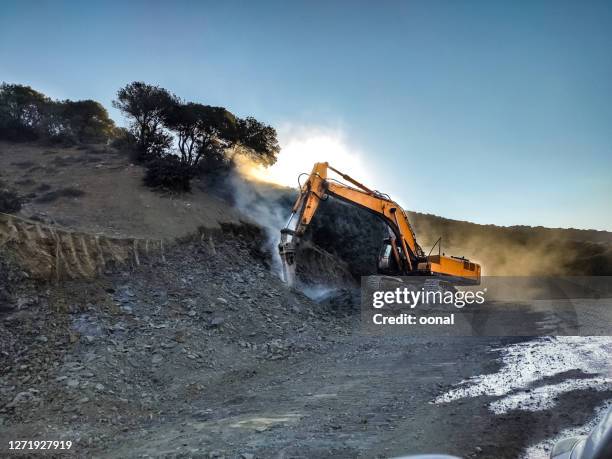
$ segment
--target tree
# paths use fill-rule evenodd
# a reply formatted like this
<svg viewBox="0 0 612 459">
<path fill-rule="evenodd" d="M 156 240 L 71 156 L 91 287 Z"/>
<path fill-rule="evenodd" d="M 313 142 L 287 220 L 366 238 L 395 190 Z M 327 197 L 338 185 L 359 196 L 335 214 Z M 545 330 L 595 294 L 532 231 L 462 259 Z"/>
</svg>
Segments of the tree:
<svg viewBox="0 0 612 459">
<path fill-rule="evenodd" d="M 106 110 L 101 104 L 92 100 L 72 101 L 54 101 L 43 94 L 27 86 L 3 83 L 0 87 L 0 136 L 12 140 L 31 140 L 39 138 L 55 141 L 84 142 L 101 142 L 113 137 L 115 127 Z"/>
<path fill-rule="evenodd" d="M 115 127 L 114 122 L 110 119 L 107 111 L 102 105 L 95 101 L 91 100 L 72 101 L 68 100 L 59 103 L 61 113 L 61 117 L 64 123 L 64 128 L 72 136 L 80 142 L 96 142 L 103 141 L 113 136 Z"/>
<path fill-rule="evenodd" d="M 172 188 L 181 191 L 189 189 L 189 181 L 199 171 L 210 172 L 229 169 L 233 164 L 233 155 L 244 154 L 259 163 L 267 166 L 273 164 L 280 149 L 275 130 L 251 117 L 239 119 L 226 109 L 192 102 L 183 102 L 167 90 L 141 82 L 133 82 L 120 89 L 112 105 L 124 113 L 131 121 L 130 132 L 136 144 L 139 156 L 135 159 L 150 162 L 145 183 L 150 186 Z M 168 175 L 168 180 L 164 180 L 164 175 Z M 176 144 L 176 150 L 170 150 Z"/>
<path fill-rule="evenodd" d="M 237 140 L 237 128 L 235 116 L 222 107 L 214 107 L 196 103 L 179 103 L 167 111 L 164 121 L 165 126 L 176 134 L 179 154 L 182 163 L 195 171 L 201 160 L 209 160 L 224 154 L 225 150 L 233 145 Z"/>
<path fill-rule="evenodd" d="M 276 162 L 278 153 L 280 152 L 280 147 L 278 143 L 276 130 L 272 127 L 264 124 L 252 117 L 237 120 L 237 125 L 239 142 L 244 148 L 245 153 L 255 161 L 266 166 L 272 165 Z"/>
<path fill-rule="evenodd" d="M 131 121 L 131 130 L 136 139 L 141 161 L 161 156 L 169 149 L 173 139 L 163 131 L 163 122 L 166 112 L 177 104 L 177 98 L 166 89 L 140 82 L 133 82 L 118 90 L 117 99 L 113 101 L 113 106 L 123 112 Z"/>
<path fill-rule="evenodd" d="M 41 134 L 46 109 L 51 102 L 51 100 L 43 94 L 27 86 L 15 84 L 2 83 L 0 86 L 0 134 L 5 137 L 11 140 L 24 140 L 36 138 Z"/>
</svg>

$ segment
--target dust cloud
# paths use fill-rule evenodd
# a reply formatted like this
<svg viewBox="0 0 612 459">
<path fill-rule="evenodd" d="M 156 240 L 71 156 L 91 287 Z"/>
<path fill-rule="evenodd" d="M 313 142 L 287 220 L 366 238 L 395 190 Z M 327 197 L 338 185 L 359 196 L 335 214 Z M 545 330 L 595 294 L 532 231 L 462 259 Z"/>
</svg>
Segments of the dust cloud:
<svg viewBox="0 0 612 459">
<path fill-rule="evenodd" d="M 442 237 L 442 250 L 446 255 L 463 256 L 481 264 L 484 276 L 549 276 L 572 275 L 611 275 L 612 233 L 609 240 L 591 241 L 603 238 L 597 231 L 519 226 L 515 227 L 503 227 L 492 225 L 482 225 L 460 221 L 450 220 L 427 214 L 410 213 L 409 214 L 419 241 L 424 248 L 431 247 L 439 237 Z"/>
<path fill-rule="evenodd" d="M 278 250 L 278 244 L 280 240 L 280 231 L 286 224 L 290 216 L 292 207 L 297 196 L 297 190 L 265 181 L 260 179 L 257 170 L 257 166 L 247 158 L 242 157 L 235 162 L 236 168 L 226 180 L 226 184 L 231 191 L 232 199 L 235 207 L 247 217 L 264 228 L 267 238 L 265 246 L 261 248 L 270 254 L 272 262 L 271 268 L 275 275 L 282 278 L 282 265 Z M 346 262 L 316 246 L 310 240 L 306 239 L 301 242 L 298 257 L 300 261 L 297 267 L 298 284 L 307 296 L 320 296 L 314 291 L 320 289 L 327 291 L 346 285 L 352 285 L 355 281 L 350 273 Z"/>
<path fill-rule="evenodd" d="M 271 269 L 276 276 L 282 279 L 282 266 L 277 246 L 280 241 L 280 230 L 284 227 L 288 220 L 291 212 L 292 200 L 295 194 L 290 192 L 287 188 L 262 180 L 257 176 L 258 166 L 248 158 L 240 156 L 234 158 L 236 168 L 228 175 L 227 184 L 231 191 L 234 206 L 244 215 L 262 227 L 267 237 L 263 249 L 271 255 L 272 264 Z"/>
</svg>

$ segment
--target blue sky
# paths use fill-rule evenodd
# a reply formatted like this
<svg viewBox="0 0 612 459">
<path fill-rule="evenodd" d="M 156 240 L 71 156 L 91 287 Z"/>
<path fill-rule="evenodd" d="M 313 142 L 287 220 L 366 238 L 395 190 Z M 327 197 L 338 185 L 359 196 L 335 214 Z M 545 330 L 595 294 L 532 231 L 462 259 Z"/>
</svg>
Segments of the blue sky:
<svg viewBox="0 0 612 459">
<path fill-rule="evenodd" d="M 91 98 L 101 101 L 121 123 L 110 103 L 119 87 L 131 81 L 142 80 L 164 86 L 184 98 L 226 107 L 240 116 L 252 115 L 279 128 L 284 143 L 291 142 L 291 132 L 328 132 L 358 157 L 362 167 L 353 171 L 350 159 L 336 166 L 352 174 L 365 169 L 373 187 L 393 194 L 406 208 L 481 223 L 612 229 L 612 2 L 519 1 L 513 2 L 470 1 L 399 2 L 75 2 L 13 1 L 0 4 L 0 80 L 29 84 L 55 98 Z"/>
</svg>

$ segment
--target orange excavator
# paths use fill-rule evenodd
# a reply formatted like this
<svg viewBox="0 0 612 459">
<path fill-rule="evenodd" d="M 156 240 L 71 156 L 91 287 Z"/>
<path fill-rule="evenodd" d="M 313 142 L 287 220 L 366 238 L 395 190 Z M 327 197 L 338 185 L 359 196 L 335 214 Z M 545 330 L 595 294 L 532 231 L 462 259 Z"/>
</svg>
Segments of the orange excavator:
<svg viewBox="0 0 612 459">
<path fill-rule="evenodd" d="M 394 276 L 432 276 L 454 285 L 476 285 L 480 283 L 481 269 L 480 265 L 462 257 L 450 257 L 439 253 L 435 255 L 426 255 L 418 243 L 405 211 L 388 196 L 365 186 L 347 175 L 330 166 L 327 162 L 315 164 L 311 173 L 304 184 L 300 186 L 300 193 L 293 207 L 291 216 L 287 225 L 281 231 L 281 241 L 279 245 L 279 251 L 282 262 L 285 281 L 291 286 L 295 284 L 296 250 L 300 241 L 322 201 L 332 196 L 350 204 L 366 209 L 384 221 L 389 229 L 389 237 L 384 239 L 378 261 L 378 274 Z M 328 170 L 335 172 L 352 186 L 328 178 Z"/>
</svg>

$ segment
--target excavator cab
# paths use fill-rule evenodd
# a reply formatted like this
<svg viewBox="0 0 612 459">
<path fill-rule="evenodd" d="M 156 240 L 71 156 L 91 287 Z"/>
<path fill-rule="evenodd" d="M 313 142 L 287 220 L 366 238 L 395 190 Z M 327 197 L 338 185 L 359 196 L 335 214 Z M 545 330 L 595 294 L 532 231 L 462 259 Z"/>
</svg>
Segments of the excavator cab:
<svg viewBox="0 0 612 459">
<path fill-rule="evenodd" d="M 377 264 L 379 273 L 384 273 L 390 269 L 392 261 L 394 261 L 392 257 L 392 248 L 390 239 L 385 239 L 379 253 L 378 262 Z"/>
<path fill-rule="evenodd" d="M 386 275 L 394 275 L 398 273 L 399 269 L 397 258 L 399 254 L 398 249 L 393 242 L 391 238 L 385 238 L 380 249 L 377 262 L 378 273 Z"/>
</svg>

